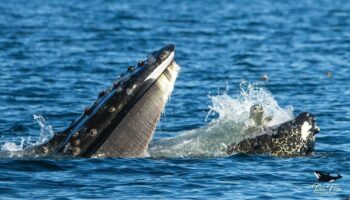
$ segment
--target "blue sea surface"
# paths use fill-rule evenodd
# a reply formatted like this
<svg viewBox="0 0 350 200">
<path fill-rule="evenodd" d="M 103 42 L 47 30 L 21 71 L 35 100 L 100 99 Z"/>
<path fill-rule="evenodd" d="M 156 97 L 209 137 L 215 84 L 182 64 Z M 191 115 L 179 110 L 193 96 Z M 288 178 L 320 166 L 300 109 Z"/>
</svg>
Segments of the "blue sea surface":
<svg viewBox="0 0 350 200">
<path fill-rule="evenodd" d="M 131 158 L 127 159 L 111 158 L 94 159 L 80 158 L 24 158 L 0 156 L 0 199 L 172 199 L 344 199 L 350 195 L 350 1 L 336 0 L 275 1 L 269 0 L 232 1 L 228 0 L 212 1 L 208 0 L 176 1 L 167 0 L 141 1 L 116 1 L 104 0 L 82 1 L 6 0 L 0 2 L 0 146 L 4 152 L 10 143 L 18 149 L 40 141 L 41 128 L 33 116 L 41 116 L 45 118 L 47 129 L 62 130 L 81 114 L 85 106 L 89 106 L 96 98 L 100 90 L 110 87 L 117 76 L 151 52 L 169 43 L 177 45 L 175 58 L 181 69 L 175 87 L 155 134 L 156 139 L 173 136 L 180 132 L 200 128 L 216 117 L 210 115 L 209 120 L 205 120 L 212 102 L 208 95 L 227 93 L 233 96 L 237 94 L 241 81 L 259 82 L 261 76 L 267 75 L 269 80 L 262 83 L 281 106 L 293 105 L 295 115 L 303 111 L 308 111 L 316 115 L 321 131 L 316 137 L 315 153 L 311 156 L 287 158 L 239 154 L 228 157 L 196 158 Z M 333 183 L 318 183 L 313 173 L 316 169 L 340 174 L 344 177 Z"/>
</svg>

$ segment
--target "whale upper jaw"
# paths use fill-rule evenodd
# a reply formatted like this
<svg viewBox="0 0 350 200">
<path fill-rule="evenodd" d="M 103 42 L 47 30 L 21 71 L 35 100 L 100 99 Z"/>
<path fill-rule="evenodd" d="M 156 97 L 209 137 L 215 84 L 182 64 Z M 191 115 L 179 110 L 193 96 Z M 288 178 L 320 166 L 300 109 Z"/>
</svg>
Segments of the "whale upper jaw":
<svg viewBox="0 0 350 200">
<path fill-rule="evenodd" d="M 138 62 L 137 67 L 128 67 L 128 72 L 120 76 L 113 84 L 111 88 L 101 92 L 98 98 L 91 107 L 85 109 L 84 113 L 65 130 L 62 132 L 55 134 L 53 138 L 46 143 L 30 149 L 38 154 L 47 155 L 54 155 L 58 154 L 88 157 L 141 157 L 147 155 L 147 151 L 148 145 L 153 136 L 157 123 L 168 99 L 172 91 L 179 71 L 179 67 L 174 60 L 175 49 L 175 45 L 168 45 L 156 51 L 155 51 L 143 60 Z"/>
<path fill-rule="evenodd" d="M 247 136 L 248 137 L 237 143 L 229 145 L 226 152 L 231 155 L 236 153 L 257 154 L 264 154 L 276 156 L 304 156 L 310 154 L 314 150 L 315 140 L 315 136 L 320 130 L 316 123 L 316 117 L 308 112 L 301 113 L 294 119 L 275 126 L 266 128 L 266 129 L 259 133 Z"/>
</svg>

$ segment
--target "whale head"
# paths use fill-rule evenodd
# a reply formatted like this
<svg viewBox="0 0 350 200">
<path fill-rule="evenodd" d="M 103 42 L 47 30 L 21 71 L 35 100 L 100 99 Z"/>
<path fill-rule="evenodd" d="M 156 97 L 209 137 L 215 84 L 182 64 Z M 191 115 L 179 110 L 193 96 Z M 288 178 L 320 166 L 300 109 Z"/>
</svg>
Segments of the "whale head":
<svg viewBox="0 0 350 200">
<path fill-rule="evenodd" d="M 147 148 L 149 143 L 152 138 L 158 121 L 168 99 L 172 91 L 179 71 L 179 66 L 174 62 L 175 45 L 168 45 L 148 55 L 144 60 L 139 61 L 136 66 L 132 66 L 128 67 L 127 72 L 123 74 L 114 82 L 110 88 L 99 93 L 98 97 L 91 107 L 86 108 L 81 116 L 70 125 L 67 129 L 62 132 L 55 134 L 53 138 L 46 143 L 35 148 L 35 151 L 45 155 L 56 154 L 89 157 L 138 157 L 147 155 Z"/>
</svg>

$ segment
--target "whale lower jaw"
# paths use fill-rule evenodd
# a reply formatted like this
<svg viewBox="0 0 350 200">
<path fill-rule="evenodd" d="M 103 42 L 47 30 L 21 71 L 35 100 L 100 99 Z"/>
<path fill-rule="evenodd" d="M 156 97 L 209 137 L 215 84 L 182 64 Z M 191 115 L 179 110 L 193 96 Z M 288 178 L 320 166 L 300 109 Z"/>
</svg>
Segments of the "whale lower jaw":
<svg viewBox="0 0 350 200">
<path fill-rule="evenodd" d="M 157 80 L 148 90 L 143 96 L 133 107 L 114 130 L 109 137 L 91 157 L 144 157 L 148 156 L 147 150 L 149 143 L 153 136 L 157 123 L 174 87 L 175 82 L 180 68 L 174 60 L 159 77 Z"/>
<path fill-rule="evenodd" d="M 316 125 L 316 118 L 312 114 L 304 112 L 300 114 L 294 119 L 278 125 L 271 127 L 266 128 L 264 131 L 248 136 L 240 142 L 229 145 L 226 151 L 229 155 L 238 153 L 253 154 L 265 154 L 275 156 L 284 156 L 288 157 L 297 156 L 304 156 L 310 154 L 314 150 L 315 140 L 315 136 L 320 130 Z"/>
</svg>

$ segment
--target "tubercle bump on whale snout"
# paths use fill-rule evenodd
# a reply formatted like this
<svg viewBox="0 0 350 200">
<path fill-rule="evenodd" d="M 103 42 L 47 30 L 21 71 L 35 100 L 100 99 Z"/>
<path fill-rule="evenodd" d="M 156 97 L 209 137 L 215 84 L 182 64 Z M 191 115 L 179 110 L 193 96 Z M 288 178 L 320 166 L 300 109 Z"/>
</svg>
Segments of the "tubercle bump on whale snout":
<svg viewBox="0 0 350 200">
<path fill-rule="evenodd" d="M 146 58 L 145 63 L 149 64 L 150 65 L 158 65 L 160 64 L 168 58 L 175 50 L 175 45 L 173 44 L 169 44 L 165 46 L 158 50 L 154 51 Z"/>
</svg>

